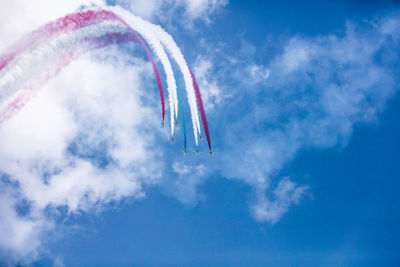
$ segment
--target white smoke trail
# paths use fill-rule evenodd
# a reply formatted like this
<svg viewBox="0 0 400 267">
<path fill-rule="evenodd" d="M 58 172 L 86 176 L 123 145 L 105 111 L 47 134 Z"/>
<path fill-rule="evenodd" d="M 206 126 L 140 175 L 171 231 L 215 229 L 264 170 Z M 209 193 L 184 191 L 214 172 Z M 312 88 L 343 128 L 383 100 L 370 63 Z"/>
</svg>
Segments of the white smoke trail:
<svg viewBox="0 0 400 267">
<path fill-rule="evenodd" d="M 175 134 L 174 133 L 174 115 L 178 113 L 178 105 L 177 94 L 176 81 L 173 72 L 172 66 L 167 54 L 158 37 L 152 30 L 150 26 L 151 24 L 138 17 L 133 15 L 129 12 L 117 6 L 113 7 L 106 6 L 102 8 L 102 9 L 111 11 L 116 14 L 127 23 L 129 27 L 138 32 L 146 41 L 152 49 L 157 57 L 161 62 L 163 66 L 164 70 L 166 74 L 167 86 L 170 110 L 171 126 L 171 135 Z"/>
<path fill-rule="evenodd" d="M 189 68 L 180 49 L 170 34 L 167 33 L 163 28 L 158 25 L 151 24 L 149 23 L 152 29 L 160 39 L 163 44 L 179 66 L 184 78 L 185 85 L 187 93 L 192 118 L 194 134 L 195 135 L 196 145 L 198 145 L 198 139 L 197 137 L 201 132 L 200 122 L 198 113 L 196 97 L 195 96 L 195 92 L 192 79 Z"/>
<path fill-rule="evenodd" d="M 175 118 L 178 114 L 178 104 L 176 82 L 171 63 L 167 54 L 164 48 L 165 47 L 178 65 L 183 75 L 190 108 L 196 145 L 198 145 L 198 135 L 201 131 L 199 118 L 196 99 L 189 68 L 179 48 L 176 44 L 172 37 L 159 26 L 150 23 L 142 19 L 119 7 L 103 7 L 104 10 L 108 10 L 118 15 L 126 24 L 126 26 L 138 32 L 146 41 L 162 64 L 166 75 L 170 111 L 171 125 L 171 135 L 174 135 L 174 126 Z M 32 64 L 40 65 L 37 60 L 44 53 L 58 54 L 61 50 L 57 48 L 57 43 L 65 43 L 68 39 L 69 34 L 63 33 L 52 41 L 46 45 L 41 46 L 35 45 L 31 51 L 25 58 L 14 60 L 15 67 L 11 64 L 1 71 L 3 74 L 0 83 L 2 90 L 2 95 L 0 95 L 0 102 L 11 94 L 14 88 L 22 88 L 26 87 L 24 83 L 30 80 L 29 77 L 37 75 L 38 68 L 32 68 Z M 75 31 L 81 34 L 81 37 L 93 30 L 92 27 L 85 27 Z M 22 70 L 28 67 L 33 70 L 30 75 L 20 80 Z M 103 24 L 110 24 L 109 20 Z M 66 41 L 62 42 L 63 37 Z M 99 27 L 97 24 L 94 28 Z"/>
<path fill-rule="evenodd" d="M 30 87 L 43 76 L 46 76 L 56 64 L 55 62 L 60 62 L 70 54 L 75 54 L 86 49 L 82 44 L 84 39 L 103 35 L 103 34 L 115 32 L 117 33 L 130 32 L 127 28 L 119 22 L 116 21 L 112 23 L 107 22 L 102 25 L 91 26 L 79 29 L 69 33 L 62 33 L 51 41 L 37 44 L 17 57 L 4 68 L 0 72 L 1 76 L 0 81 L 0 110 L 3 110 L 11 98 L 15 98 L 16 94 Z"/>
<path fill-rule="evenodd" d="M 159 26 L 146 21 L 119 7 L 105 7 L 103 9 L 112 11 L 113 12 L 122 18 L 131 26 L 141 34 L 150 44 L 156 44 L 157 47 L 152 47 L 156 53 L 159 52 L 166 57 L 169 63 L 169 66 L 171 66 L 163 46 L 166 48 L 178 65 L 183 75 L 188 98 L 189 105 L 193 124 L 193 129 L 196 145 L 198 145 L 198 135 L 201 131 L 196 98 L 191 76 L 189 68 L 180 49 L 177 45 L 172 37 L 163 29 Z M 173 90 L 175 103 L 175 114 L 178 114 L 177 96 L 176 85 L 174 82 Z M 175 82 L 175 78 L 173 76 L 171 80 Z M 166 71 L 170 67 L 164 67 Z"/>
</svg>

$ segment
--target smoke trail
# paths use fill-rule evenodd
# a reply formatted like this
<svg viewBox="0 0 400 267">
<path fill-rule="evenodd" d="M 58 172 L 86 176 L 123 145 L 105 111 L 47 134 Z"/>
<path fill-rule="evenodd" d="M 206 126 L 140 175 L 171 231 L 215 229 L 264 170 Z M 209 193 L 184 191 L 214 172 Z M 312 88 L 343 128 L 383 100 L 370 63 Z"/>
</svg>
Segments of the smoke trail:
<svg viewBox="0 0 400 267">
<path fill-rule="evenodd" d="M 16 55 L 20 54 L 28 49 L 34 45 L 38 43 L 47 41 L 63 33 L 71 32 L 77 29 L 89 26 L 105 20 L 115 20 L 116 16 L 112 13 L 108 11 L 104 10 L 97 11 L 87 10 L 89 11 L 71 14 L 57 20 L 50 22 L 22 38 L 15 44 L 5 53 L 0 57 L 0 70 L 7 66 L 9 62 L 13 60 Z"/>
<path fill-rule="evenodd" d="M 208 125 L 205 112 L 201 95 L 199 88 L 194 75 L 192 71 L 190 69 L 190 73 L 191 75 L 193 80 L 193 84 L 195 89 L 196 96 L 200 111 L 203 125 L 205 132 L 209 148 L 211 154 L 211 144 L 209 132 Z"/>
<path fill-rule="evenodd" d="M 4 55 L 0 56 L 0 72 L 12 62 L 17 57 L 25 52 L 28 48 L 47 41 L 62 34 L 67 34 L 80 28 L 83 28 L 100 23 L 112 23 L 113 21 L 117 21 L 126 25 L 126 23 L 116 16 L 113 12 L 105 10 L 99 10 L 95 11 L 89 10 L 90 11 L 80 12 L 68 15 L 55 21 L 49 23 L 35 31 L 27 35 L 10 48 L 8 50 Z M 163 90 L 161 80 L 157 66 L 153 57 L 147 45 L 139 35 L 131 28 L 130 28 L 134 36 L 143 47 L 153 66 L 154 73 L 155 73 L 159 90 L 162 109 L 162 119 L 165 120 L 165 104 Z M 9 76 L 8 74 L 8 78 L 15 78 Z M 3 89 L 1 83 L 0 88 Z M 1 79 L 4 81 L 8 79 Z"/>
<path fill-rule="evenodd" d="M 160 97 L 162 109 L 162 124 L 164 124 L 165 118 L 165 103 L 163 89 L 161 80 L 160 75 L 158 70 L 157 65 L 147 45 L 143 39 L 138 35 L 136 34 L 135 36 L 144 49 L 148 57 L 152 64 L 154 73 L 155 73 L 159 90 Z"/>
<path fill-rule="evenodd" d="M 18 112 L 25 104 L 30 99 L 35 95 L 37 89 L 38 89 L 51 78 L 58 74 L 64 67 L 84 53 L 88 51 L 106 46 L 113 43 L 113 41 L 138 41 L 134 34 L 121 27 L 111 26 L 110 25 L 102 26 L 96 26 L 77 30 L 71 35 L 62 35 L 48 43 L 37 45 L 26 54 L 8 66 L 9 72 L 18 67 L 23 69 L 30 74 L 27 78 L 21 77 L 15 81 L 13 79 L 1 87 L 2 96 L 8 98 L 12 97 L 12 93 L 17 95 L 0 112 L 0 124 Z M 107 38 L 108 35 L 108 42 L 96 43 L 96 41 L 102 38 Z M 8 76 L 16 76 L 8 73 Z M 125 38 L 120 40 L 117 37 Z M 114 34 L 114 38 L 109 38 Z M 55 69 L 54 65 L 58 66 Z"/>
<path fill-rule="evenodd" d="M 198 113 L 195 94 L 190 71 L 188 66 L 180 49 L 175 42 L 171 36 L 163 29 L 160 26 L 151 24 L 150 27 L 156 32 L 163 44 L 171 55 L 178 65 L 183 75 L 189 103 L 191 114 L 196 145 L 198 145 L 198 135 L 201 131 Z"/>
<path fill-rule="evenodd" d="M 137 42 L 141 44 L 152 64 L 156 76 L 161 99 L 163 123 L 165 119 L 165 107 L 163 90 L 158 68 L 149 48 L 149 45 L 164 67 L 168 86 L 171 127 L 171 136 L 174 132 L 174 123 L 178 116 L 178 104 L 182 115 L 182 123 L 184 134 L 184 147 L 186 152 L 186 120 L 182 103 L 182 98 L 174 72 L 165 49 L 167 49 L 171 56 L 177 63 L 184 78 L 193 125 L 194 136 L 196 145 L 198 145 L 198 135 L 201 131 L 197 107 L 199 105 L 204 126 L 210 150 L 211 146 L 207 123 L 200 93 L 193 74 L 190 70 L 179 48 L 171 36 L 160 27 L 152 24 L 132 15 L 128 12 L 118 7 L 112 7 L 107 10 L 87 11 L 69 15 L 49 23 L 23 38 L 0 57 L 0 101 L 14 96 L 5 109 L 0 110 L 0 123 L 20 110 L 42 85 L 58 73 L 64 67 L 83 53 L 116 43 Z"/>
<path fill-rule="evenodd" d="M 0 72 L 1 77 L 0 81 L 1 93 L 0 92 L 2 98 L 9 96 L 11 89 L 17 89 L 22 87 L 21 82 L 28 80 L 33 76 L 43 71 L 42 66 L 43 62 L 39 61 L 45 59 L 43 54 L 47 54 L 47 57 L 51 56 L 55 57 L 59 54 L 65 54 L 69 48 L 70 50 L 85 38 L 91 35 L 104 33 L 119 30 L 123 32 L 124 29 L 121 30 L 121 26 L 117 29 L 118 24 L 114 24 L 98 25 L 94 28 L 93 26 L 79 29 L 74 32 L 75 39 L 70 37 L 68 34 L 61 34 L 57 37 L 47 42 L 44 42 L 33 45 L 28 52 L 17 55 L 12 61 L 8 62 L 6 67 Z M 31 68 L 29 73 L 23 70 L 27 68 Z"/>
<path fill-rule="evenodd" d="M 178 113 L 178 103 L 176 91 L 176 83 L 173 72 L 172 68 L 171 63 L 159 39 L 153 32 L 150 26 L 153 25 L 140 18 L 133 15 L 127 11 L 119 7 L 108 7 L 106 8 L 116 13 L 120 16 L 120 21 L 124 23 L 128 28 L 134 29 L 143 37 L 153 50 L 156 56 L 161 62 L 164 68 L 166 74 L 167 84 L 167 88 L 169 96 L 170 115 L 171 121 L 170 120 L 171 128 L 171 136 L 174 132 L 174 115 Z"/>
<path fill-rule="evenodd" d="M 64 57 L 68 55 L 68 52 L 74 52 L 79 49 L 84 49 L 84 39 L 91 36 L 100 35 L 109 32 L 118 31 L 122 33 L 124 29 L 121 29 L 121 26 L 108 24 L 104 26 L 102 25 L 93 26 L 76 30 L 72 35 L 66 34 L 62 34 L 47 43 L 36 44 L 26 53 L 17 56 L 13 61 L 8 63 L 6 68 L 3 69 L 0 73 L 1 77 L 0 82 L 0 100 L 9 97 L 18 90 L 26 87 L 28 83 L 43 75 L 53 67 L 54 63 L 46 59 L 50 58 L 54 61 L 60 60 Z"/>
</svg>

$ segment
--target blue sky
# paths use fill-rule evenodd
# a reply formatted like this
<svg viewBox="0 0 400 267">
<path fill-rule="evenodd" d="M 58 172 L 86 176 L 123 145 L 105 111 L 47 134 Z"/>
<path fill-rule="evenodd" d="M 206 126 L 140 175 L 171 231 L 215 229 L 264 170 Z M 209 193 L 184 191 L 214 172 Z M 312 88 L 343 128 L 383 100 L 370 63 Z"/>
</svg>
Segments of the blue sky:
<svg viewBox="0 0 400 267">
<path fill-rule="evenodd" d="M 216 0 L 188 1 L 117 1 L 106 3 L 121 6 L 165 28 L 174 37 L 197 76 L 204 98 L 216 158 L 208 159 L 205 141 L 199 145 L 204 155 L 185 158 L 181 154 L 182 134 L 178 131 L 175 145 L 169 145 L 167 132 L 159 129 L 157 94 L 149 63 L 137 47 L 125 46 L 103 49 L 90 54 L 70 66 L 46 87 L 27 109 L 0 131 L 0 143 L 7 152 L 0 153 L 2 177 L 0 231 L 16 233 L 0 239 L 0 265 L 15 264 L 39 266 L 396 266 L 400 264 L 399 200 L 397 192 L 400 174 L 399 155 L 400 116 L 399 79 L 400 6 L 394 1 L 271 1 L 220 1 Z M 62 196 L 63 190 L 44 197 L 36 184 L 29 190 L 14 190 L 15 183 L 45 178 L 66 179 L 84 196 Z M 55 122 L 60 130 L 26 131 L 31 119 L 42 127 Z M 22 153 L 5 146 L 9 142 L 18 142 L 33 133 L 36 145 L 15 145 Z M 110 108 L 122 119 L 115 120 L 97 109 L 109 102 L 121 108 Z M 53 19 L 51 2 L 44 2 L 36 8 L 48 20 Z M 115 85 L 123 97 L 107 93 L 108 99 L 98 97 L 105 94 L 101 83 Z M 75 1 L 57 10 L 60 16 L 90 1 Z M 84 94 L 74 87 L 74 79 L 85 81 Z M 110 74 L 125 82 L 95 78 Z M 82 175 L 90 176 L 81 187 L 76 184 Z M 129 149 L 114 150 L 112 144 L 125 144 Z M 9 29 L 2 26 L 0 34 L 13 37 Z M 78 159 L 72 167 L 64 163 L 67 152 L 67 160 Z M 26 32 L 25 28 L 15 24 L 16 32 Z M 6 46 L 5 37 L 0 37 L 0 47 Z M 192 135 L 188 146 L 194 150 Z M 129 136 L 134 142 L 120 141 Z M 32 21 L 42 22 L 32 14 Z M 45 119 L 50 110 L 55 114 Z M 103 126 L 103 118 L 110 126 Z"/>
</svg>

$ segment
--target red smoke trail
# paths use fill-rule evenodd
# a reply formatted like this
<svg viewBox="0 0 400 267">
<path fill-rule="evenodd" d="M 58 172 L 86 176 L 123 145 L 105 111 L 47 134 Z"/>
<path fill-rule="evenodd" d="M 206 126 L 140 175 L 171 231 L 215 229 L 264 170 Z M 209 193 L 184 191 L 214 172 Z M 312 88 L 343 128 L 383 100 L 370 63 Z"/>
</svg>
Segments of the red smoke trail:
<svg viewBox="0 0 400 267">
<path fill-rule="evenodd" d="M 80 28 L 86 27 L 107 20 L 113 21 L 113 20 L 121 22 L 133 32 L 134 37 L 141 44 L 153 66 L 154 73 L 155 73 L 159 90 L 162 109 L 162 119 L 165 120 L 165 102 L 162 84 L 159 72 L 155 61 L 148 46 L 141 36 L 124 21 L 112 12 L 104 10 L 100 10 L 94 11 L 90 10 L 88 11 L 80 12 L 68 15 L 64 17 L 48 23 L 37 30 L 31 33 L 26 37 L 22 39 L 7 52 L 0 56 L 0 71 L 8 65 L 17 55 L 22 53 L 37 43 L 46 41 L 51 39 L 62 33 L 70 32 Z"/>
<path fill-rule="evenodd" d="M 139 42 L 143 47 L 151 62 L 153 66 L 153 69 L 155 73 L 157 80 L 160 96 L 162 108 L 162 120 L 164 124 L 165 116 L 165 103 L 163 89 L 159 73 L 156 63 L 147 45 L 143 39 L 130 27 L 129 27 L 134 33 L 136 35 Z"/>
<path fill-rule="evenodd" d="M 84 49 L 78 52 L 74 52 L 65 56 L 57 65 L 53 72 L 48 73 L 38 81 L 32 86 L 24 89 L 9 103 L 5 109 L 0 111 L 0 125 L 6 120 L 18 113 L 25 105 L 46 82 L 50 79 L 58 74 L 61 70 L 67 66 L 74 60 L 78 58 L 82 54 L 91 50 L 98 49 L 105 47 L 109 45 L 117 43 L 118 44 L 123 43 L 134 42 L 138 42 L 137 38 L 133 33 L 129 32 L 130 33 L 108 33 L 102 36 L 86 38 L 84 42 L 87 46 L 83 45 Z"/>
<path fill-rule="evenodd" d="M 150 50 L 149 50 L 147 45 L 143 39 L 135 31 L 125 24 L 132 32 L 130 33 L 110 33 L 105 35 L 98 38 L 92 38 L 92 41 L 94 41 L 94 49 L 100 48 L 115 43 L 121 44 L 122 43 L 133 42 L 131 41 L 139 42 L 145 50 L 145 51 L 151 62 L 157 79 L 159 90 L 161 100 L 162 110 L 162 119 L 164 123 L 165 117 L 165 103 L 163 90 L 161 80 L 157 66 L 155 61 L 151 54 Z"/>
<path fill-rule="evenodd" d="M 8 54 L 1 56 L 0 61 L 0 71 L 5 67 L 9 64 L 8 63 L 14 59 L 15 55 L 13 52 L 12 54 Z"/>
<path fill-rule="evenodd" d="M 117 20 L 124 24 L 127 28 L 131 30 L 133 35 L 135 39 L 137 39 L 144 49 L 148 57 L 152 64 L 157 80 L 159 91 L 162 109 L 162 121 L 164 125 L 165 117 L 165 102 L 162 84 L 158 69 L 155 61 L 147 44 L 143 38 L 127 23 L 122 19 L 118 17 L 113 13 L 109 11 L 108 12 L 114 15 L 116 20 Z"/>
<path fill-rule="evenodd" d="M 192 71 L 190 69 L 190 74 L 191 74 L 195 91 L 195 94 L 197 99 L 197 103 L 199 107 L 202 121 L 206 136 L 210 152 L 211 152 L 211 144 L 209 132 L 208 125 L 205 112 L 201 95 L 199 88 L 194 75 Z"/>
<path fill-rule="evenodd" d="M 118 20 L 117 16 L 111 12 L 102 10 L 100 11 L 93 11 L 89 10 L 89 11 L 72 14 L 68 15 L 64 17 L 48 23 L 47 24 L 32 32 L 12 46 L 11 51 L 5 54 L 0 57 L 0 70 L 4 68 L 10 62 L 14 59 L 16 55 L 20 54 L 25 51 L 31 47 L 36 43 L 43 42 L 49 40 L 62 33 L 70 32 L 77 29 L 89 26 L 106 19 L 113 20 Z"/>
<path fill-rule="evenodd" d="M 3 122 L 18 113 L 25 105 L 46 82 L 50 79 L 58 74 L 62 69 L 68 65 L 75 59 L 79 57 L 80 53 L 72 54 L 66 56 L 58 65 L 53 72 L 47 74 L 38 81 L 32 87 L 24 88 L 12 102 L 8 104 L 6 108 L 0 111 L 0 127 Z"/>
<path fill-rule="evenodd" d="M 139 42 L 134 34 L 130 32 L 123 33 L 119 32 L 111 32 L 103 35 L 102 36 L 92 37 L 85 38 L 85 42 L 87 42 L 91 48 L 87 49 L 89 50 L 94 49 L 98 49 L 114 44 L 122 44 L 134 42 Z"/>
<path fill-rule="evenodd" d="M 80 46 L 76 47 L 74 43 L 67 49 L 61 51 L 61 61 L 57 61 L 56 66 L 53 70 L 38 79 L 28 87 L 22 88 L 15 98 L 8 104 L 5 110 L 0 111 L 0 126 L 3 121 L 17 113 L 36 92 L 41 86 L 58 73 L 73 60 L 83 53 L 91 50 L 101 48 L 116 43 L 139 42 L 144 49 L 153 66 L 153 69 L 157 79 L 161 101 L 163 123 L 165 118 L 165 106 L 164 95 L 160 75 L 156 63 L 146 42 L 131 26 L 112 12 L 103 10 L 96 11 L 87 11 L 69 15 L 49 23 L 26 36 L 9 49 L 6 54 L 0 55 L 0 73 L 14 60 L 18 60 L 19 56 L 31 48 L 54 39 L 59 35 L 72 32 L 78 29 L 110 21 L 118 22 L 124 25 L 130 32 L 121 33 L 120 31 L 116 32 L 111 32 L 95 37 L 91 37 L 81 40 Z M 209 130 L 201 94 L 193 72 L 189 69 L 195 92 L 196 101 L 200 111 L 202 122 L 210 151 L 210 156 L 212 156 Z M 186 135 L 184 132 L 185 138 L 185 149 L 186 147 Z M 182 117 L 184 115 L 181 107 Z M 14 64 L 18 65 L 18 61 Z"/>
</svg>

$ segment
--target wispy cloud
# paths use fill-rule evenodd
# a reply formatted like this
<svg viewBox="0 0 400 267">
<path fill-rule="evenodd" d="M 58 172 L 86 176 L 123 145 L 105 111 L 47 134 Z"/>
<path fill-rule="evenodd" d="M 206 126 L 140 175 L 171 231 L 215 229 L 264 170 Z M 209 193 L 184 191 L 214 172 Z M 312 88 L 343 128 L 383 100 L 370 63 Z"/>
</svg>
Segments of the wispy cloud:
<svg viewBox="0 0 400 267">
<path fill-rule="evenodd" d="M 2 258 L 2 263 L 3 265 L 5 260 L 9 261 L 11 266 L 12 259 L 23 259 L 27 261 L 34 259 L 37 255 L 37 247 L 39 247 L 42 239 L 41 234 L 45 231 L 52 229 L 53 225 L 50 221 L 46 220 L 42 217 L 34 213 L 31 213 L 27 216 L 21 216 L 20 212 L 18 212 L 18 206 L 22 198 L 19 192 L 14 186 L 2 179 L 0 182 L 1 189 L 0 194 L 0 206 L 1 210 L 0 215 L 0 232 L 2 233 L 0 237 L 0 258 Z"/>
<path fill-rule="evenodd" d="M 200 56 L 196 60 L 194 67 L 194 71 L 196 74 L 196 78 L 203 92 L 202 96 L 204 100 L 205 104 L 205 108 L 210 112 L 215 106 L 220 104 L 222 100 L 225 96 L 221 95 L 222 91 L 219 87 L 218 83 L 212 72 L 213 70 L 212 66 L 213 62 Z"/>
<path fill-rule="evenodd" d="M 300 186 L 288 178 L 284 178 L 279 181 L 277 186 L 271 191 L 270 197 L 265 196 L 265 191 L 269 189 L 263 185 L 257 187 L 257 201 L 252 208 L 253 215 L 257 220 L 262 221 L 267 221 L 273 224 L 277 223 L 281 218 L 289 209 L 293 205 L 298 204 L 305 193 L 309 190 L 308 186 Z"/>
<path fill-rule="evenodd" d="M 192 25 L 193 22 L 199 20 L 205 22 L 210 22 L 213 14 L 228 4 L 229 0 L 149 0 L 145 1 L 137 0 L 118 0 L 114 1 L 110 1 L 132 10 L 136 14 L 150 20 L 156 19 L 165 22 L 179 18 L 178 22 L 184 22 L 186 26 Z"/>
<path fill-rule="evenodd" d="M 208 60 L 213 67 L 209 71 L 217 80 L 220 95 L 230 95 L 229 99 L 224 97 L 211 116 L 218 117 L 214 129 L 221 156 L 217 157 L 213 171 L 217 170 L 225 177 L 244 181 L 253 186 L 256 193 L 256 199 L 252 207 L 253 215 L 257 220 L 274 224 L 288 211 L 290 206 L 297 204 L 309 190 L 307 185 L 300 185 L 286 178 L 279 180 L 279 171 L 291 160 L 295 158 L 298 151 L 305 148 L 323 148 L 346 145 L 356 124 L 374 122 L 385 107 L 385 103 L 397 90 L 395 74 L 399 60 L 398 53 L 399 31 L 397 25 L 400 20 L 397 14 L 361 24 L 348 23 L 342 35 L 333 35 L 310 37 L 300 35 L 289 38 L 279 54 L 263 63 L 254 59 L 257 52 L 252 49 L 247 53 L 240 53 L 235 57 L 229 51 L 229 46 L 223 45 L 223 49 L 214 49 L 216 58 L 212 58 L 212 48 L 207 48 L 211 56 Z M 255 47 L 247 42 L 242 43 L 247 47 Z M 222 119 L 217 113 L 224 114 Z"/>
<path fill-rule="evenodd" d="M 153 184 L 160 179 L 163 166 L 161 159 L 163 153 L 158 149 L 154 149 L 154 139 L 158 132 L 158 120 L 155 116 L 156 95 L 149 98 L 141 88 L 142 82 L 151 72 L 150 66 L 142 61 L 131 57 L 119 58 L 116 50 L 102 50 L 102 60 L 87 58 L 74 63 L 50 83 L 18 114 L 11 120 L 3 124 L 0 130 L 0 142 L 2 149 L 0 153 L 0 169 L 3 177 L 7 177 L 16 185 L 3 192 L 3 198 L 7 197 L 0 215 L 0 228 L 9 234 L 8 238 L 0 240 L 0 246 L 14 251 L 19 256 L 33 256 L 39 248 L 45 233 L 51 228 L 53 212 L 59 207 L 65 207 L 68 213 L 87 212 L 101 208 L 106 204 L 126 197 L 141 198 L 145 195 L 142 189 L 142 184 Z M 29 208 L 27 213 L 22 215 L 15 212 L 15 204 L 22 200 L 26 201 Z M 104 64 L 105 60 L 111 64 Z"/>
</svg>

